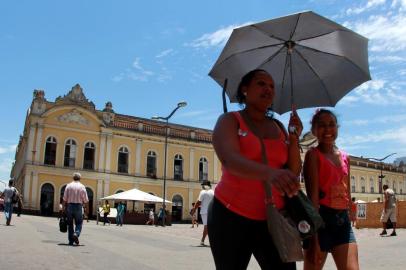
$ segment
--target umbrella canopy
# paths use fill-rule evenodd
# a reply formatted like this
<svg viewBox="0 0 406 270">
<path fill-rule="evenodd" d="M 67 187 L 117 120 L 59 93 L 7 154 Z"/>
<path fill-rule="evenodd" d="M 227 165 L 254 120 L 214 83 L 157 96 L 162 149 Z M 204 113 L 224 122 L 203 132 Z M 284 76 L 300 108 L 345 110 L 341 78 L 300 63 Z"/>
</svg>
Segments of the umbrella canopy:
<svg viewBox="0 0 406 270">
<path fill-rule="evenodd" d="M 359 204 L 360 203 L 366 203 L 366 201 L 360 200 L 361 199 L 357 200 L 354 202 Z"/>
<path fill-rule="evenodd" d="M 263 69 L 272 75 L 275 82 L 275 96 L 272 110 L 280 114 L 289 111 L 293 102 L 298 109 L 319 106 L 333 106 L 352 89 L 370 79 L 368 60 L 368 39 L 340 25 L 313 12 L 309 11 L 295 14 L 234 29 L 225 47 L 209 74 L 216 82 L 225 88 L 231 102 L 236 102 L 237 87 L 243 75 L 254 69 Z"/>
<path fill-rule="evenodd" d="M 142 191 L 138 189 L 135 188 L 130 190 L 119 193 L 114 194 L 100 199 L 101 200 L 119 200 L 138 201 L 154 203 L 161 203 L 163 202 L 163 198 L 158 197 Z M 171 201 L 165 200 L 165 203 L 172 203 Z"/>
</svg>

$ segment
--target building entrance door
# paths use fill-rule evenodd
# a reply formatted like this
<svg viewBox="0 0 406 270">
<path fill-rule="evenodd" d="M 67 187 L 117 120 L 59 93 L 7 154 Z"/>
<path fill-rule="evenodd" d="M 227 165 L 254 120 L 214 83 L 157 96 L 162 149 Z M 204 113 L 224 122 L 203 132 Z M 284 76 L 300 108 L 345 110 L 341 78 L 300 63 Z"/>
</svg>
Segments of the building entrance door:
<svg viewBox="0 0 406 270">
<path fill-rule="evenodd" d="M 40 206 L 40 211 L 41 215 L 47 216 L 51 216 L 53 215 L 54 197 L 54 188 L 50 183 L 49 185 L 48 183 L 43 185 L 41 189 Z"/>
</svg>

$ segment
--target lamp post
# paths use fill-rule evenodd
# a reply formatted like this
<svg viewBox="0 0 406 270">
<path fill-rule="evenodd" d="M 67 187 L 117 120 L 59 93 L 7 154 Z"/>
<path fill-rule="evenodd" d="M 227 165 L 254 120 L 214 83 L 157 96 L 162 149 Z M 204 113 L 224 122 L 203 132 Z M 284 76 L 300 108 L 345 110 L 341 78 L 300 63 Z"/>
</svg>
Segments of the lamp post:
<svg viewBox="0 0 406 270">
<path fill-rule="evenodd" d="M 372 157 L 370 158 L 364 158 L 366 159 L 374 161 L 376 161 L 380 162 L 380 175 L 378 176 L 379 180 L 378 182 L 379 184 L 379 194 L 380 192 L 381 196 L 382 197 L 382 191 L 383 177 L 384 179 L 385 175 L 383 175 L 383 161 L 389 157 L 394 155 L 397 153 L 392 153 L 384 157 L 379 159 L 377 158 Z"/>
<path fill-rule="evenodd" d="M 167 166 L 167 157 L 168 137 L 168 128 L 169 120 L 179 108 L 187 106 L 187 103 L 184 101 L 178 103 L 176 108 L 173 109 L 173 110 L 168 116 L 164 117 L 157 116 L 153 116 L 152 119 L 157 120 L 163 120 L 166 122 L 165 129 L 165 138 L 164 163 L 163 184 L 163 200 L 162 204 L 163 210 L 163 226 L 165 226 L 166 215 L 165 210 L 166 212 L 166 202 L 165 204 L 166 196 L 166 182 L 167 174 L 166 176 Z"/>
</svg>

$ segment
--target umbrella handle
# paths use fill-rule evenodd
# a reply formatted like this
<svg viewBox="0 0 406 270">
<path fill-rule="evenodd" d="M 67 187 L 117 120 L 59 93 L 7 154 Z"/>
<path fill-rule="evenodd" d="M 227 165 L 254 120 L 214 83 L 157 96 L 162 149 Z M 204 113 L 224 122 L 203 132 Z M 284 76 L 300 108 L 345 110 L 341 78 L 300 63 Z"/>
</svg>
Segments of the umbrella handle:
<svg viewBox="0 0 406 270">
<path fill-rule="evenodd" d="M 227 111 L 226 96 L 226 89 L 227 87 L 228 79 L 225 79 L 225 80 L 222 93 L 223 109 L 223 110 L 225 114 L 228 110 Z"/>
</svg>

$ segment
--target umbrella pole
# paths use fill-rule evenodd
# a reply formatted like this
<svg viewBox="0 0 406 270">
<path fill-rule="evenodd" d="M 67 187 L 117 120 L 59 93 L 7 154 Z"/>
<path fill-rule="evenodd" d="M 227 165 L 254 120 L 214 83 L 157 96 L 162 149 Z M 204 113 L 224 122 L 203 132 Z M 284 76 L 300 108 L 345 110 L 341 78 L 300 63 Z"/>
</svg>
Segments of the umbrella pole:
<svg viewBox="0 0 406 270">
<path fill-rule="evenodd" d="M 227 87 L 228 79 L 225 79 L 225 80 L 222 93 L 223 109 L 223 110 L 225 114 L 228 110 L 227 111 L 226 96 L 226 89 Z"/>
</svg>

